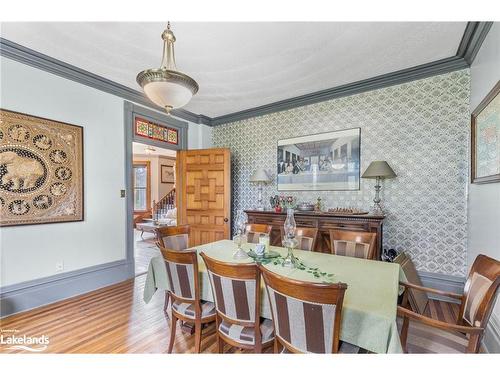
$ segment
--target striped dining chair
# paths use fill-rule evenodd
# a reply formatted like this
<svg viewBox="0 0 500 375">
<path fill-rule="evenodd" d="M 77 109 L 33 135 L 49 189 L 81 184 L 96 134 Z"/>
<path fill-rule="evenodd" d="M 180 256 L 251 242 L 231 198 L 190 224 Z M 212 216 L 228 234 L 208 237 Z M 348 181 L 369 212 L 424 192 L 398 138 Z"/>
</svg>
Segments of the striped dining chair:
<svg viewBox="0 0 500 375">
<path fill-rule="evenodd" d="M 399 282 L 405 289 L 402 306 L 398 306 L 398 315 L 403 318 L 400 336 L 403 348 L 406 352 L 415 353 L 426 353 L 430 352 L 443 353 L 476 353 L 480 351 L 481 342 L 493 308 L 500 285 L 500 261 L 481 254 L 475 260 L 468 275 L 463 294 L 447 292 L 403 282 Z M 455 299 L 460 301 L 460 307 L 458 321 L 454 324 L 431 318 L 417 313 L 408 309 L 408 289 L 414 289 Z"/>
<path fill-rule="evenodd" d="M 156 243 L 158 247 L 163 247 L 168 249 L 180 251 L 189 248 L 189 239 L 190 229 L 189 225 L 179 225 L 181 226 L 169 227 L 163 227 L 156 229 L 155 234 L 156 232 L 157 241 Z"/>
<path fill-rule="evenodd" d="M 205 262 L 208 272 L 216 307 L 216 327 L 218 352 L 223 354 L 225 342 L 234 347 L 252 350 L 256 353 L 261 353 L 263 349 L 272 346 L 274 338 L 274 333 L 272 321 L 268 319 L 261 319 L 260 315 L 261 293 L 261 276 L 256 263 L 245 264 L 227 263 L 211 258 L 202 252 L 201 256 Z"/>
<path fill-rule="evenodd" d="M 259 243 L 259 238 L 261 234 L 266 234 L 270 236 L 272 230 L 272 226 L 271 225 L 263 224 L 247 224 L 245 229 L 247 237 L 247 242 L 250 243 Z"/>
<path fill-rule="evenodd" d="M 297 227 L 295 233 L 296 233 L 295 238 L 298 242 L 297 249 L 308 251 L 313 251 L 315 247 L 316 242 L 318 233 L 318 229 L 316 228 Z M 285 237 L 284 228 L 280 227 L 281 237 L 282 242 Z"/>
<path fill-rule="evenodd" d="M 337 255 L 368 259 L 373 259 L 375 255 L 376 243 L 376 233 L 366 232 L 335 230 L 329 230 L 331 250 L 332 254 Z"/>
<path fill-rule="evenodd" d="M 180 225 L 182 226 L 168 227 L 162 227 L 155 230 L 156 238 L 157 239 L 156 244 L 160 249 L 164 248 L 177 251 L 186 250 L 189 246 L 189 239 L 190 229 L 189 225 Z M 167 290 L 165 293 L 164 306 L 165 313 L 168 309 L 170 298 Z"/>
<path fill-rule="evenodd" d="M 283 347 L 282 353 L 332 353 L 343 352 L 340 346 L 339 336 L 344 295 L 348 285 L 342 283 L 332 284 L 307 282 L 290 279 L 272 272 L 260 265 L 260 269 L 265 282 L 270 303 L 276 335 L 274 349 L 275 353 L 279 353 L 279 346 Z M 345 348 L 349 348 L 349 352 L 357 352 L 358 347 L 346 344 Z"/>
<path fill-rule="evenodd" d="M 195 352 L 200 354 L 201 345 L 202 324 L 215 321 L 216 316 L 214 303 L 200 300 L 200 290 L 198 264 L 196 251 L 176 251 L 164 248 L 160 248 L 165 263 L 170 289 L 168 293 L 172 302 L 172 310 L 170 340 L 168 348 L 168 353 L 172 352 L 176 331 L 176 326 L 177 320 L 194 323 L 195 327 Z"/>
</svg>

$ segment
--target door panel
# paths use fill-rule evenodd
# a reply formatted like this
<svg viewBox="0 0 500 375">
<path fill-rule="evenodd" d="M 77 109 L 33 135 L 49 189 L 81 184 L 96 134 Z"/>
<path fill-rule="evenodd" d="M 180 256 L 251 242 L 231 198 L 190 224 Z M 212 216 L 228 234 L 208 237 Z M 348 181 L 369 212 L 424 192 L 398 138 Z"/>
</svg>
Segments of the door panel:
<svg viewBox="0 0 500 375">
<path fill-rule="evenodd" d="M 179 224 L 189 224 L 191 228 L 190 241 L 190 247 L 223 239 L 229 239 L 230 235 L 231 186 L 230 161 L 230 149 L 207 149 L 205 150 L 193 150 L 179 151 L 177 157 L 177 177 L 178 185 L 181 189 L 180 194 L 177 194 L 178 220 Z"/>
</svg>

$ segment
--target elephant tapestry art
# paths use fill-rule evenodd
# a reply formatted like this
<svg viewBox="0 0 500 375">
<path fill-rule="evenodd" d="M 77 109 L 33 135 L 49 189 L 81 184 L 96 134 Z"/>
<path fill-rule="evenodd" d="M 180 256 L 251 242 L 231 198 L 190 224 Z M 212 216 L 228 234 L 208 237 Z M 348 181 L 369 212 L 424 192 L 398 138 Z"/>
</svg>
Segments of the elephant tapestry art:
<svg viewBox="0 0 500 375">
<path fill-rule="evenodd" d="M 0 226 L 51 223 L 83 220 L 83 131 L 82 127 L 0 109 Z"/>
</svg>

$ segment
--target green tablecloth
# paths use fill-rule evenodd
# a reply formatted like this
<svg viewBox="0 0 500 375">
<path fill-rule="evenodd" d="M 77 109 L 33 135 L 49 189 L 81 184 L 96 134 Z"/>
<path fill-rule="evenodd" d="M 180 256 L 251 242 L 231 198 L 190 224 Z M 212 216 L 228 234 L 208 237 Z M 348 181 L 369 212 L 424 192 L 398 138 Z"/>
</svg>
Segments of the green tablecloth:
<svg viewBox="0 0 500 375">
<path fill-rule="evenodd" d="M 396 315 L 399 279 L 405 280 L 404 275 L 398 264 L 367 260 L 306 251 L 295 250 L 294 254 L 308 267 L 319 267 L 321 271 L 335 274 L 330 280 L 334 282 L 342 281 L 348 285 L 344 300 L 340 338 L 344 341 L 376 353 L 401 353 L 402 351 L 396 324 Z M 149 302 L 156 290 L 168 290 L 168 284 L 165 266 L 162 256 L 152 258 L 149 267 L 144 292 L 144 302 Z M 236 248 L 235 244 L 228 239 L 195 247 L 200 254 L 203 250 L 208 256 L 224 261 L 242 263 L 251 262 L 252 258 L 237 261 L 233 259 L 232 255 Z M 299 280 L 318 282 L 322 280 L 303 270 L 285 268 L 271 263 L 265 266 L 274 272 Z M 203 260 L 198 256 L 201 279 L 201 296 L 203 300 L 213 301 L 207 272 Z M 262 293 L 262 305 L 261 316 L 268 318 L 272 318 L 267 293 Z M 278 247 L 270 248 L 286 256 L 286 249 Z M 244 244 L 245 249 L 254 248 L 252 244 Z"/>
</svg>

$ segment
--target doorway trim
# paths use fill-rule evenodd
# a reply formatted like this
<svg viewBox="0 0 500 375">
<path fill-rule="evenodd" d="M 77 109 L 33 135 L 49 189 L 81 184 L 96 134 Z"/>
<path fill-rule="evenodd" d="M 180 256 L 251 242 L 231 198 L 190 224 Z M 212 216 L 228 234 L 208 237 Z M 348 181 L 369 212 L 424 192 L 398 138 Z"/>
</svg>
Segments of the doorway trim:
<svg viewBox="0 0 500 375">
<path fill-rule="evenodd" d="M 125 220 L 126 226 L 126 260 L 132 264 L 135 264 L 134 253 L 134 242 L 133 223 L 133 186 L 132 179 L 133 157 L 132 143 L 135 141 L 145 144 L 162 148 L 170 149 L 175 151 L 187 149 L 188 141 L 188 122 L 182 121 L 167 115 L 138 105 L 128 101 L 124 101 L 125 153 L 125 174 L 124 178 L 126 206 L 126 216 Z M 136 116 L 174 128 L 178 130 L 179 140 L 179 145 L 168 144 L 150 139 L 135 136 L 133 129 L 134 121 Z"/>
</svg>

